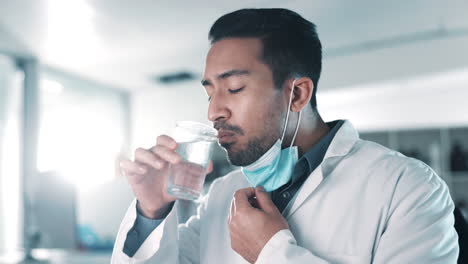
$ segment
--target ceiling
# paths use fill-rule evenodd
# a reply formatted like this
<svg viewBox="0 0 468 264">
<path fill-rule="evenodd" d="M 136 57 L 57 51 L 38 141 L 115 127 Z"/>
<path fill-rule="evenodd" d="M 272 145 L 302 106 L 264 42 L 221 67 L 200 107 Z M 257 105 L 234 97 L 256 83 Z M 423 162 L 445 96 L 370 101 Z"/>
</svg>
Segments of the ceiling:
<svg viewBox="0 0 468 264">
<path fill-rule="evenodd" d="M 233 1 L 186 1 L 178 0 L 166 1 L 144 0 L 135 1 L 113 0 L 68 0 L 0 0 L 0 26 L 13 35 L 32 53 L 39 57 L 43 64 L 82 76 L 120 88 L 132 90 L 159 88 L 151 80 L 151 76 L 182 70 L 187 70 L 201 76 L 204 65 L 204 57 L 208 48 L 207 33 L 212 23 L 220 16 L 228 12 L 245 7 L 283 7 L 292 9 L 317 24 L 319 33 L 324 47 L 325 61 L 324 75 L 329 77 L 321 84 L 327 88 L 346 85 L 346 83 L 331 80 L 335 69 L 350 68 L 357 56 L 387 48 L 384 41 L 443 28 L 448 29 L 468 28 L 466 13 L 468 9 L 468 0 L 405 0 L 386 1 L 364 0 L 360 1 L 330 0 L 263 1 L 257 0 Z M 365 46 L 372 42 L 381 43 L 377 47 Z M 392 45 L 408 45 L 408 43 L 397 43 Z M 392 57 L 390 52 L 381 56 Z M 459 67 L 459 64 L 446 67 Z M 367 52 L 366 48 L 375 50 Z M 387 77 L 378 75 L 380 79 Z M 358 81 L 367 81 L 362 78 Z"/>
</svg>

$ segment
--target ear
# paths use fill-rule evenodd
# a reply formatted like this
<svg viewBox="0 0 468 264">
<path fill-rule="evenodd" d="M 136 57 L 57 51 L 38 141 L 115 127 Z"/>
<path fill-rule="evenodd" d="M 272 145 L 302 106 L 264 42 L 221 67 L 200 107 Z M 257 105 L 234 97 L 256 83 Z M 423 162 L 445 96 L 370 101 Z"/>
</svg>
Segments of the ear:
<svg viewBox="0 0 468 264">
<path fill-rule="evenodd" d="M 307 77 L 300 77 L 302 78 L 297 78 L 294 84 L 295 88 L 294 89 L 292 101 L 291 106 L 291 111 L 298 112 L 308 105 L 310 101 L 312 95 L 315 88 L 313 81 Z M 290 79 L 288 82 L 288 88 L 286 89 L 288 93 L 288 98 L 291 93 L 291 89 L 294 81 L 294 79 Z"/>
</svg>

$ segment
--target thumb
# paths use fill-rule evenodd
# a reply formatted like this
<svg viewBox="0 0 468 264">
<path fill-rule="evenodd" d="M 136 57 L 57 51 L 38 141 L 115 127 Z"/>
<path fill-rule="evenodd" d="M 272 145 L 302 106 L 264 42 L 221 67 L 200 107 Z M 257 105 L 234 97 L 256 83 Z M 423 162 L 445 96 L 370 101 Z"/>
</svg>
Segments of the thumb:
<svg viewBox="0 0 468 264">
<path fill-rule="evenodd" d="M 258 204 L 259 208 L 268 213 L 280 213 L 267 193 L 262 186 L 258 186 L 255 190 L 256 199 Z"/>
</svg>

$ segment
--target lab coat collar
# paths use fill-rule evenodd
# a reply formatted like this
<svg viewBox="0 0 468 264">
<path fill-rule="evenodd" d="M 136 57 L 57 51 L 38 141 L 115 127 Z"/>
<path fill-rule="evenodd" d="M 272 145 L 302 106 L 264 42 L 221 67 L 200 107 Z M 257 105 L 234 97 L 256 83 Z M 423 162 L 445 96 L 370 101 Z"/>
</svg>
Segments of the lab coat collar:
<svg viewBox="0 0 468 264">
<path fill-rule="evenodd" d="M 330 145 L 325 155 L 324 160 L 328 158 L 346 155 L 357 141 L 359 139 L 359 135 L 357 131 L 354 127 L 349 120 L 345 120 L 343 124 L 337 132 Z"/>
<path fill-rule="evenodd" d="M 358 132 L 348 120 L 346 120 L 337 132 L 329 147 L 321 164 L 311 173 L 298 192 L 296 199 L 286 207 L 283 214 L 288 219 L 306 200 L 315 190 L 320 184 L 324 178 L 328 174 L 326 169 L 330 158 L 343 156 L 349 153 L 352 148 L 359 138 Z"/>
</svg>

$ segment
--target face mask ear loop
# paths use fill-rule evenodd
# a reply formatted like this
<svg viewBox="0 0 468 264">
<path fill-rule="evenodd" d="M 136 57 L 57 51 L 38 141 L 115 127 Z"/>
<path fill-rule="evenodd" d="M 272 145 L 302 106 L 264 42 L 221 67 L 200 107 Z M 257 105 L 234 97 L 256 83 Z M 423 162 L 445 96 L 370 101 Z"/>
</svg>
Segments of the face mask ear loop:
<svg viewBox="0 0 468 264">
<path fill-rule="evenodd" d="M 290 109 L 292 102 L 292 98 L 295 86 L 296 78 L 293 82 L 291 91 L 290 98 L 288 105 L 287 114 L 285 123 L 281 139 L 281 143 L 284 139 L 284 138 L 288 122 L 289 117 Z M 297 133 L 297 130 L 296 131 Z"/>
<path fill-rule="evenodd" d="M 302 108 L 299 113 L 298 121 L 297 124 L 295 132 L 292 140 L 291 143 L 290 147 L 292 147 L 295 141 L 297 135 L 301 120 Z"/>
</svg>

